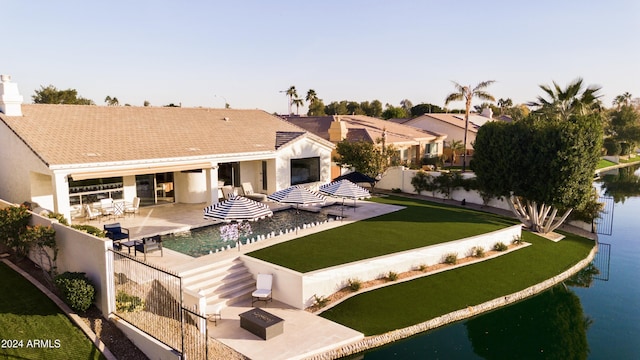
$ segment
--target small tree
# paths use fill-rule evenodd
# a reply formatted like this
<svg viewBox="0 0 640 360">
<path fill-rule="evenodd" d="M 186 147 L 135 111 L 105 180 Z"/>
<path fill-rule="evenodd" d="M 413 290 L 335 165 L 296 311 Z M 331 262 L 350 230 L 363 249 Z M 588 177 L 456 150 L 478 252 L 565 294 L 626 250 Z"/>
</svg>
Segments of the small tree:
<svg viewBox="0 0 640 360">
<path fill-rule="evenodd" d="M 374 178 L 383 172 L 387 167 L 391 157 L 395 152 L 394 147 L 383 145 L 379 146 L 367 141 L 363 141 L 351 142 L 346 139 L 336 144 L 336 148 L 338 155 L 333 159 L 340 167 L 350 168 Z"/>
<path fill-rule="evenodd" d="M 26 207 L 22 206 L 11 206 L 0 210 L 0 242 L 15 250 L 19 256 L 26 256 L 28 253 L 28 246 L 25 246 L 22 242 L 20 236 L 26 229 L 31 215 Z"/>
</svg>

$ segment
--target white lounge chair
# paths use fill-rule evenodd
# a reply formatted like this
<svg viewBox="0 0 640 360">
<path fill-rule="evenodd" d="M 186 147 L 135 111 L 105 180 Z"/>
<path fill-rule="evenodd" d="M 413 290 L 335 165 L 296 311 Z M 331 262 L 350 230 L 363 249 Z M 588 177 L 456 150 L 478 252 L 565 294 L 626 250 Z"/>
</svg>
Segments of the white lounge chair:
<svg viewBox="0 0 640 360">
<path fill-rule="evenodd" d="M 93 209 L 87 204 L 85 204 L 84 207 L 85 215 L 88 220 L 92 220 L 96 219 L 100 220 L 100 218 L 102 214 L 101 212 Z"/>
<path fill-rule="evenodd" d="M 230 199 L 233 194 L 233 196 L 237 195 L 237 193 L 233 187 L 234 186 L 223 186 L 222 189 L 223 196 L 225 200 L 226 200 Z"/>
<path fill-rule="evenodd" d="M 267 197 L 267 195 L 259 193 L 255 193 L 250 182 L 246 182 L 241 184 L 242 189 L 245 197 L 258 202 L 266 201 Z"/>
<path fill-rule="evenodd" d="M 102 216 L 113 215 L 115 214 L 113 199 L 111 198 L 100 199 L 101 207 Z"/>
<path fill-rule="evenodd" d="M 272 301 L 272 287 L 273 275 L 269 274 L 258 274 L 257 279 L 256 290 L 252 294 L 252 304 L 258 301 Z"/>
<path fill-rule="evenodd" d="M 134 218 L 135 216 L 135 214 L 139 212 L 140 198 L 138 197 L 134 197 L 133 200 L 134 201 L 130 204 L 126 205 L 124 210 L 125 214 L 134 214 Z"/>
</svg>

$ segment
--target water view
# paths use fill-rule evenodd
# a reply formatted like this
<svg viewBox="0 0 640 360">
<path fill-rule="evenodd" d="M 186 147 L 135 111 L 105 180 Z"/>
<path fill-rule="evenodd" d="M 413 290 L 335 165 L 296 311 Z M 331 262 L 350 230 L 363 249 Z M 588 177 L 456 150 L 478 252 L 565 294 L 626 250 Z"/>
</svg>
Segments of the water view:
<svg viewBox="0 0 640 360">
<path fill-rule="evenodd" d="M 227 224 L 222 223 L 195 229 L 186 232 L 163 236 L 163 246 L 170 249 L 195 257 L 201 256 L 223 250 L 233 248 L 237 245 L 235 241 L 225 241 L 221 235 L 221 227 Z M 294 231 L 296 226 L 300 227 L 318 224 L 328 221 L 333 221 L 334 217 L 329 216 L 326 212 L 313 212 L 301 210 L 297 213 L 294 209 L 275 212 L 272 217 L 249 223 L 251 227 L 251 234 L 244 236 L 240 236 L 240 240 L 244 245 L 247 240 L 255 240 L 258 238 L 265 238 L 279 235 L 288 231 Z"/>
<path fill-rule="evenodd" d="M 640 342 L 636 341 L 640 333 L 640 287 L 640 240 L 638 223 L 640 210 L 640 171 L 638 165 L 603 174 L 597 185 L 604 195 L 612 196 L 615 202 L 611 235 L 599 235 L 601 250 L 594 262 L 594 267 L 589 267 L 567 282 L 525 301 L 461 322 L 415 336 L 363 354 L 355 355 L 349 359 L 597 359 L 637 359 L 640 354 Z"/>
</svg>

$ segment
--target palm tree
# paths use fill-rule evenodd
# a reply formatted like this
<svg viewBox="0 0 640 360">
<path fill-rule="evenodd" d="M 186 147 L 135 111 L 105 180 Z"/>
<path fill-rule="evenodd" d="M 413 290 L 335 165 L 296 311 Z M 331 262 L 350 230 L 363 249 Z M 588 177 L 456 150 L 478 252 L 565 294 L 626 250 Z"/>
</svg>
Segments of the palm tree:
<svg viewBox="0 0 640 360">
<path fill-rule="evenodd" d="M 107 105 L 110 106 L 117 106 L 119 105 L 119 101 L 118 101 L 117 97 L 106 96 L 105 100 L 104 100 Z"/>
<path fill-rule="evenodd" d="M 288 106 L 288 114 L 290 115 L 292 114 L 291 107 L 293 103 L 293 99 L 296 98 L 298 98 L 297 90 L 296 90 L 295 86 L 292 85 L 287 91 L 286 89 L 286 95 L 287 95 L 289 99 Z"/>
<path fill-rule="evenodd" d="M 632 96 L 629 92 L 625 92 L 624 94 L 616 96 L 614 100 L 613 101 L 613 105 L 616 105 L 618 110 L 619 110 L 621 106 L 625 105 L 626 106 L 630 105 L 632 97 Z"/>
<path fill-rule="evenodd" d="M 500 98 L 497 102 L 497 105 L 500 109 L 500 115 L 504 115 L 505 109 L 510 108 L 513 106 L 513 102 L 510 98 L 504 99 Z"/>
<path fill-rule="evenodd" d="M 456 162 L 458 154 L 460 153 L 464 154 L 465 153 L 465 149 L 462 143 L 462 141 L 458 140 L 452 140 L 449 145 L 450 149 L 451 149 L 452 153 L 451 165 L 454 165 Z"/>
<path fill-rule="evenodd" d="M 482 90 L 496 81 L 492 80 L 488 80 L 480 83 L 473 88 L 469 86 L 463 86 L 456 82 L 453 82 L 456 89 L 456 91 L 447 96 L 445 102 L 445 106 L 454 101 L 465 101 L 465 121 L 464 144 L 462 171 L 466 171 L 466 156 L 467 140 L 469 117 L 471 107 L 471 103 L 473 96 L 482 100 L 495 101 L 495 98 L 490 94 Z"/>
<path fill-rule="evenodd" d="M 306 100 L 310 105 L 312 104 L 319 99 L 314 89 L 309 89 L 306 95 L 305 101 Z"/>
<path fill-rule="evenodd" d="M 299 115 L 299 107 L 303 105 L 304 104 L 304 100 L 300 98 L 295 98 L 293 99 L 292 100 L 292 104 L 296 106 L 296 115 Z"/>
<path fill-rule="evenodd" d="M 547 116 L 552 119 L 557 119 L 565 121 L 574 115 L 586 115 L 601 110 L 601 103 L 599 99 L 602 95 L 596 93 L 602 88 L 592 85 L 583 90 L 583 79 L 579 78 L 570 83 L 563 91 L 557 83 L 553 82 L 553 87 L 546 85 L 540 85 L 540 87 L 548 96 L 548 100 L 542 96 L 538 96 L 537 101 L 527 103 L 528 106 L 537 107 L 537 112 Z"/>
</svg>

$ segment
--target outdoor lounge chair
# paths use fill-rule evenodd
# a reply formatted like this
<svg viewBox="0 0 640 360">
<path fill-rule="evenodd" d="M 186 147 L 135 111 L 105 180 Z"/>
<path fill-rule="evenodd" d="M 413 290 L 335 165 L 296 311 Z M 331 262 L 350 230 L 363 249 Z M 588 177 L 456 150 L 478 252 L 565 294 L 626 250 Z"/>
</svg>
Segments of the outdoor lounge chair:
<svg viewBox="0 0 640 360">
<path fill-rule="evenodd" d="M 222 189 L 221 188 L 223 194 L 224 200 L 228 200 L 233 195 L 238 195 L 233 187 L 234 186 L 223 186 Z"/>
<path fill-rule="evenodd" d="M 99 211 L 92 209 L 90 205 L 86 204 L 84 206 L 85 215 L 88 220 L 93 220 L 97 219 L 100 220 L 100 218 L 102 215 L 103 214 Z"/>
<path fill-rule="evenodd" d="M 252 294 L 252 304 L 258 301 L 272 301 L 272 287 L 273 275 L 269 274 L 258 274 L 257 279 L 256 290 Z"/>
<path fill-rule="evenodd" d="M 101 207 L 101 211 L 103 216 L 114 215 L 115 213 L 114 205 L 113 200 L 112 198 L 106 198 L 100 200 Z"/>
<path fill-rule="evenodd" d="M 259 193 L 255 193 L 250 182 L 246 182 L 241 184 L 243 192 L 245 197 L 258 202 L 266 201 L 267 197 L 267 195 Z"/>
<path fill-rule="evenodd" d="M 113 223 L 111 224 L 105 224 L 104 229 L 106 232 L 106 237 L 114 241 L 121 241 L 126 239 L 128 241 L 130 240 L 129 229 L 121 227 L 120 223 Z"/>
<path fill-rule="evenodd" d="M 134 197 L 133 200 L 132 204 L 126 205 L 124 210 L 125 214 L 134 214 L 134 218 L 135 216 L 135 214 L 139 212 L 140 198 L 138 197 Z"/>
<path fill-rule="evenodd" d="M 143 238 L 142 240 L 138 241 L 135 247 L 135 251 L 134 253 L 137 257 L 137 252 L 141 252 L 144 254 L 144 258 L 145 262 L 147 253 L 158 250 L 161 252 L 161 258 L 163 254 L 162 240 L 160 235 L 155 235 L 155 236 Z"/>
</svg>

